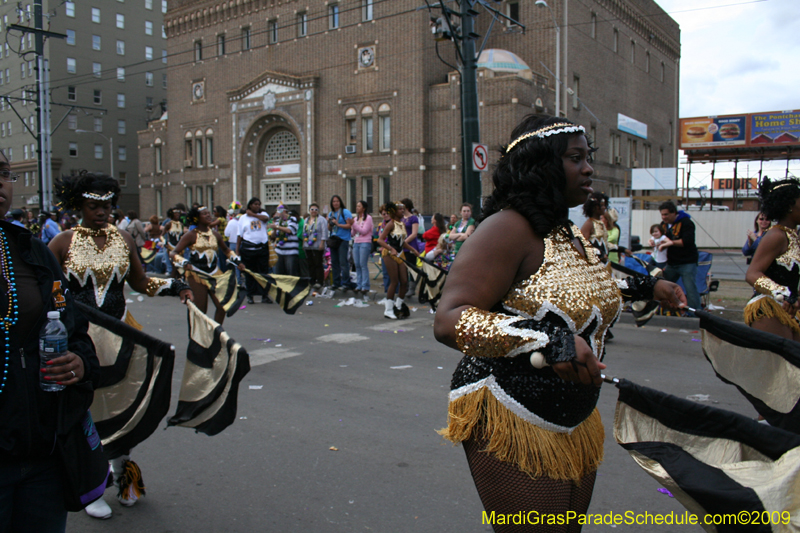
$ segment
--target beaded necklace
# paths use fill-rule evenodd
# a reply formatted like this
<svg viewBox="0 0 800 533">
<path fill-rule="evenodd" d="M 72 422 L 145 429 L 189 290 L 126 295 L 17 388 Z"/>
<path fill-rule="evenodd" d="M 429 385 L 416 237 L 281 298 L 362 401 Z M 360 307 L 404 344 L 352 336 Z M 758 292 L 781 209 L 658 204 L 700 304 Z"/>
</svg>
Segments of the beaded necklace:
<svg viewBox="0 0 800 533">
<path fill-rule="evenodd" d="M 15 326 L 19 317 L 19 310 L 13 265 L 11 261 L 11 254 L 7 237 L 4 231 L 0 229 L 0 262 L 0 272 L 8 287 L 8 315 L 5 317 L 0 317 L 0 327 L 3 331 L 4 344 L 5 348 L 5 359 L 3 365 L 3 373 L 0 382 L 0 392 L 2 392 L 6 384 L 10 357 L 10 341 L 9 334 L 11 327 Z"/>
</svg>

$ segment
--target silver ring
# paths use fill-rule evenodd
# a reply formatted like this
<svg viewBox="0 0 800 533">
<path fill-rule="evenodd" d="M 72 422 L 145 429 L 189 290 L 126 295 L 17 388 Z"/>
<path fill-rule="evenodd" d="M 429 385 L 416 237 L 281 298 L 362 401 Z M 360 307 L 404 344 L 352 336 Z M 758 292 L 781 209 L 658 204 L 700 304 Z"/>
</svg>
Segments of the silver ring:
<svg viewBox="0 0 800 533">
<path fill-rule="evenodd" d="M 76 377 L 77 379 L 77 377 L 76 373 L 72 370 L 70 370 L 70 371 L 75 379 Z"/>
</svg>

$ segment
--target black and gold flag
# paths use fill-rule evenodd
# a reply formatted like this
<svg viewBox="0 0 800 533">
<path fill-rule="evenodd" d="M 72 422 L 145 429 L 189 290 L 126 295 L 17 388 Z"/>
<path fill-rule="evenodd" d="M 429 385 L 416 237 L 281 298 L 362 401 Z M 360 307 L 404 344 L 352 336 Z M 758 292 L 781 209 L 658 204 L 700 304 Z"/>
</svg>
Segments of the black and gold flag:
<svg viewBox="0 0 800 533">
<path fill-rule="evenodd" d="M 419 262 L 415 256 L 408 254 L 403 255 L 410 255 L 406 259 L 406 263 L 409 268 L 409 274 L 412 280 L 417 284 L 418 290 L 418 299 L 421 304 L 428 303 L 435 310 L 441 295 L 447 275 L 447 271 L 440 267 L 422 259 Z"/>
<path fill-rule="evenodd" d="M 232 424 L 236 416 L 239 383 L 250 370 L 249 356 L 244 348 L 230 337 L 221 326 L 205 315 L 192 302 L 188 302 L 189 344 L 187 350 L 187 356 L 176 413 L 168 420 L 168 425 L 175 426 L 189 427 L 208 435 L 216 435 Z"/>
<path fill-rule="evenodd" d="M 246 269 L 243 271 L 248 275 L 252 276 L 261 287 L 267 289 L 269 297 L 279 304 L 280 307 L 288 314 L 294 314 L 302 304 L 306 297 L 310 294 L 311 286 L 310 279 L 286 275 L 278 275 L 272 274 L 262 275 Z"/>
<path fill-rule="evenodd" d="M 91 413 L 103 446 L 107 454 L 112 457 L 124 453 L 143 441 L 153 433 L 169 410 L 172 374 L 174 362 L 174 347 L 150 336 L 125 323 L 86 305 L 76 302 L 79 309 L 90 322 L 89 333 L 95 346 L 101 367 L 99 388 L 95 392 Z"/>
</svg>

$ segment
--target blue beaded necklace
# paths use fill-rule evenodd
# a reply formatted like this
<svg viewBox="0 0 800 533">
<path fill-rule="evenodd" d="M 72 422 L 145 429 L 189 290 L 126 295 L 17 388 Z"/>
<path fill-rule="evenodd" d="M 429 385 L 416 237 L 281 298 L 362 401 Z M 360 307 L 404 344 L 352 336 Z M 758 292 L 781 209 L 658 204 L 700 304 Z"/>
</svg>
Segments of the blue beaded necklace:
<svg viewBox="0 0 800 533">
<path fill-rule="evenodd" d="M 0 381 L 0 393 L 3 391 L 7 381 L 10 357 L 10 340 L 9 336 L 10 330 L 17 323 L 19 316 L 18 300 L 13 267 L 11 260 L 11 254 L 7 237 L 4 231 L 0 229 L 0 268 L 0 272 L 8 287 L 8 315 L 5 317 L 0 317 L 0 327 L 3 331 L 5 358 L 3 365 L 3 372 Z"/>
</svg>

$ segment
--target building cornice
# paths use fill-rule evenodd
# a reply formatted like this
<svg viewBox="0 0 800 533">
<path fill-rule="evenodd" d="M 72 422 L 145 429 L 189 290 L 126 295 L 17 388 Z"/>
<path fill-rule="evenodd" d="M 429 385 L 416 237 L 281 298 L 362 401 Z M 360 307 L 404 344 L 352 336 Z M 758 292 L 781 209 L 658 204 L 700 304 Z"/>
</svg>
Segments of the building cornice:
<svg viewBox="0 0 800 533">
<path fill-rule="evenodd" d="M 617 20 L 626 25 L 642 37 L 652 46 L 663 53 L 673 61 L 677 61 L 680 57 L 680 42 L 666 35 L 664 31 L 653 24 L 644 16 L 632 7 L 630 3 L 623 0 L 596 0 L 596 2 L 610 12 Z M 664 13 L 656 16 L 670 17 L 665 11 Z"/>
</svg>

